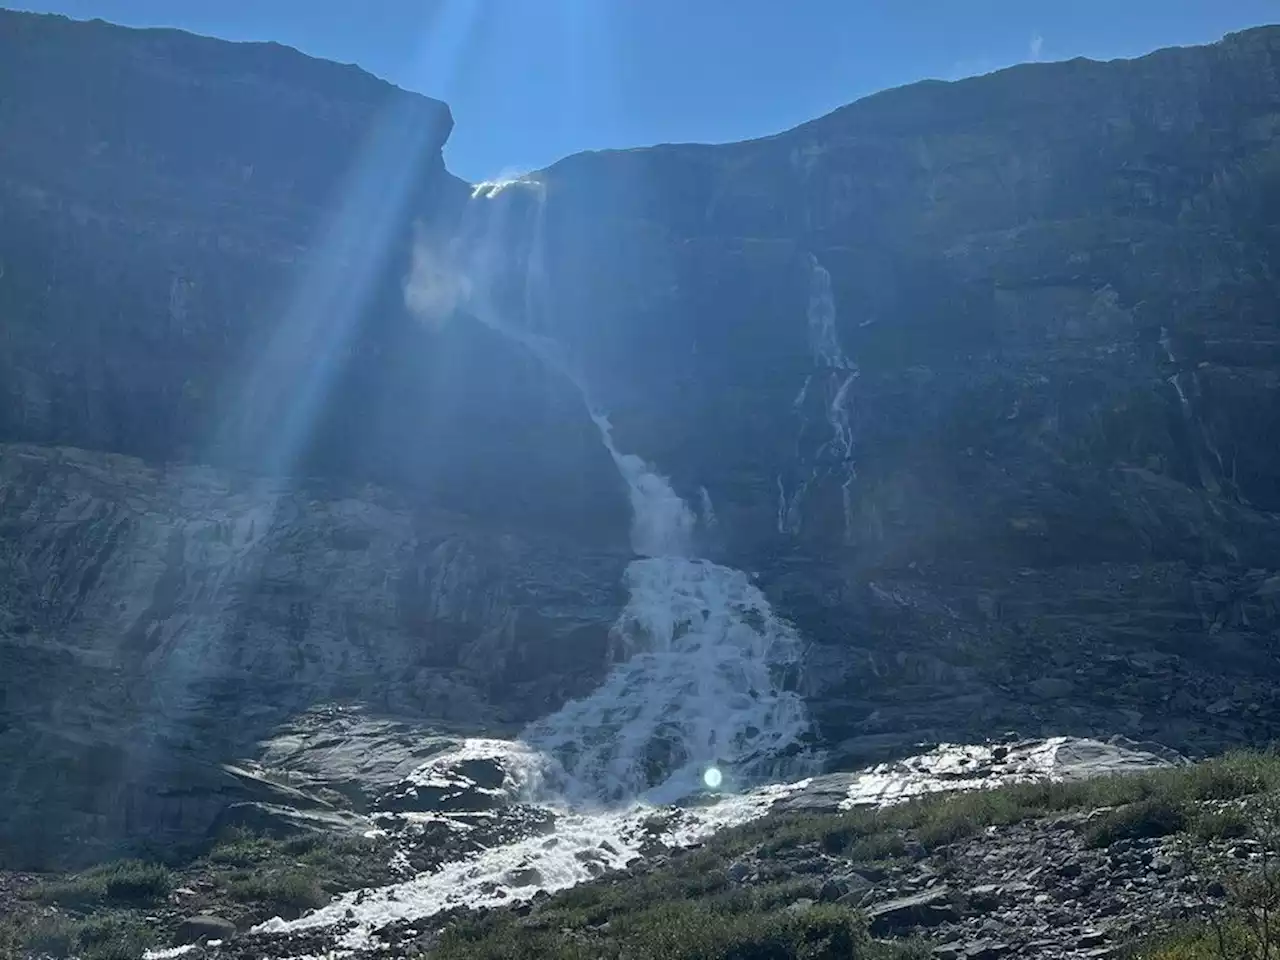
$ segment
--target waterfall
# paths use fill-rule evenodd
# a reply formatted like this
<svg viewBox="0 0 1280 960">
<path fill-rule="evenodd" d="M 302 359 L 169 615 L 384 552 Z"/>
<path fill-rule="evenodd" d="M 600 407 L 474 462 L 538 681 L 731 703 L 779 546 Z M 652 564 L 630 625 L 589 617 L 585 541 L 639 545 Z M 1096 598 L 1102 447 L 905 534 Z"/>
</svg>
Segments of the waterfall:
<svg viewBox="0 0 1280 960">
<path fill-rule="evenodd" d="M 836 323 L 836 314 L 830 274 L 814 255 L 810 254 L 808 259 L 810 268 L 810 287 L 808 308 L 806 314 L 808 324 L 810 349 L 816 366 L 839 370 L 853 369 L 853 366 L 845 356 L 840 343 Z"/>
<path fill-rule="evenodd" d="M 674 802 L 701 789 L 743 786 L 780 776 L 808 773 L 819 759 L 803 748 L 810 725 L 804 701 L 784 684 L 794 673 L 804 648 L 793 626 L 778 617 L 746 573 L 695 556 L 696 514 L 652 464 L 617 447 L 608 415 L 594 400 L 587 380 L 554 337 L 534 332 L 554 326 L 544 310 L 542 255 L 545 189 L 536 179 L 476 186 L 450 259 L 465 282 L 452 281 L 466 313 L 526 350 L 552 373 L 572 383 L 628 491 L 632 515 L 631 544 L 636 555 L 624 574 L 630 598 L 611 631 L 616 662 L 598 689 L 528 726 L 521 739 L 554 759 L 563 772 L 565 798 L 579 803 Z M 524 274 L 524 323 L 513 323 L 493 292 L 514 270 Z M 434 302 L 438 299 L 415 289 L 421 283 L 440 283 L 438 269 L 407 279 L 406 303 Z M 439 257 L 415 255 L 414 262 L 439 263 Z M 512 249 L 528 251 L 523 260 L 511 256 Z M 709 496 L 704 499 L 704 514 L 710 517 Z"/>
<path fill-rule="evenodd" d="M 1184 374 L 1179 369 L 1180 363 L 1173 350 L 1173 342 L 1167 327 L 1161 325 L 1159 341 L 1173 373 L 1166 380 L 1174 389 L 1187 430 L 1188 445 L 1204 489 L 1217 496 L 1223 493 L 1219 477 L 1225 482 L 1229 482 L 1225 462 L 1212 437 L 1210 430 L 1198 413 L 1187 388 L 1187 382 L 1198 395 L 1198 386 L 1194 370 Z M 1218 469 L 1216 473 L 1204 455 L 1206 451 L 1215 461 Z"/>
<path fill-rule="evenodd" d="M 822 410 L 830 434 L 814 453 L 808 475 L 799 480 L 790 495 L 780 474 L 776 479 L 779 494 L 776 527 L 778 533 L 796 535 L 800 532 L 804 502 L 810 490 L 825 479 L 836 478 L 840 480 L 844 541 L 851 542 L 853 527 L 853 507 L 852 486 L 856 476 L 853 432 L 848 409 L 850 387 L 859 374 L 857 364 L 846 356 L 841 344 L 836 323 L 836 313 L 830 273 L 813 254 L 808 259 L 810 279 L 806 316 L 810 353 L 815 370 L 806 376 L 792 404 L 793 410 L 800 423 L 800 437 L 797 441 L 797 460 L 801 459 L 801 444 L 807 422 L 806 409 L 816 381 L 827 395 Z"/>
</svg>

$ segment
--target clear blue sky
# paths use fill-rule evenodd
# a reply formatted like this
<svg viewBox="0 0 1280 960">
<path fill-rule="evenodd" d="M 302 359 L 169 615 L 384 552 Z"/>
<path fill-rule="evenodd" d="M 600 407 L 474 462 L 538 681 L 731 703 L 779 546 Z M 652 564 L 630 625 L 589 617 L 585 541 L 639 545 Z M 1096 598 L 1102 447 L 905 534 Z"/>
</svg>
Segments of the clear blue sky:
<svg viewBox="0 0 1280 960">
<path fill-rule="evenodd" d="M 1032 59 L 1109 58 L 1138 55 L 1161 46 L 1209 42 L 1232 30 L 1280 20 L 1280 0 L 603 0 L 0 0 L 0 4 L 136 25 L 170 25 L 229 39 L 276 40 L 320 57 L 358 64 L 381 77 L 450 102 L 457 124 L 446 154 L 451 170 L 470 181 L 540 167 L 579 150 L 678 141 L 728 141 L 775 133 L 880 89 L 927 78 L 953 79 Z"/>
</svg>

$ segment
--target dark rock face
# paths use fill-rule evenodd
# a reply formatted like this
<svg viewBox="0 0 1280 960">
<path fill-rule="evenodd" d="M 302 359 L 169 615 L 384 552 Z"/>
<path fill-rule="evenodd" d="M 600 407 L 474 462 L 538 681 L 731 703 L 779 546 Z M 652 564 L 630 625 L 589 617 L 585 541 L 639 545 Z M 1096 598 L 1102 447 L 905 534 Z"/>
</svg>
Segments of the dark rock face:
<svg viewBox="0 0 1280 960">
<path fill-rule="evenodd" d="M 203 467 L 149 468 L 131 457 L 12 445 L 0 448 L 0 657 L 4 665 L 0 854 L 36 860 L 67 838 L 115 843 L 136 835 L 177 838 L 201 835 L 227 802 L 281 801 L 275 789 L 257 796 L 215 763 L 250 751 L 280 724 L 319 702 L 354 701 L 386 714 L 412 715 L 471 733 L 507 729 L 592 688 L 603 674 L 625 556 L 592 554 L 553 541 L 524 539 L 440 512 L 417 510 L 382 490 L 302 488 L 231 476 Z M 380 752 L 394 782 L 395 723 L 362 730 L 364 750 Z M 340 715 L 326 729 L 333 749 L 345 728 Z M 268 760 L 287 768 L 288 749 L 279 745 Z M 421 745 L 423 735 L 398 728 Z M 341 794 L 338 782 L 320 784 Z"/>
<path fill-rule="evenodd" d="M 657 463 L 687 499 L 713 505 L 704 551 L 749 571 L 813 644 L 803 685 L 822 735 L 842 763 L 889 758 L 913 743 L 998 734 L 1123 734 L 1197 751 L 1280 733 L 1273 638 L 1280 629 L 1280 346 L 1275 227 L 1280 210 L 1280 29 L 1265 28 L 1128 62 L 1031 65 L 955 84 L 927 83 L 876 95 L 779 136 L 723 147 L 679 146 L 573 156 L 545 171 L 542 215 L 509 217 L 493 238 L 518 259 L 533 255 L 528 223 L 540 222 L 537 295 L 521 271 L 503 294 L 512 319 L 557 340 L 612 418 L 619 447 Z M 625 493 L 574 388 L 517 345 L 459 313 L 424 324 L 403 302 L 415 226 L 426 245 L 446 245 L 482 202 L 445 171 L 439 152 L 452 123 L 445 106 L 291 50 L 0 12 L 0 576 L 0 744 L 6 760 L 0 839 L 46 849 L 63 835 L 114 839 L 163 824 L 177 836 L 212 820 L 211 796 L 257 803 L 188 771 L 229 757 L 312 705 L 337 698 L 492 733 L 589 688 L 604 670 L 627 529 Z"/>
<path fill-rule="evenodd" d="M 612 415 L 619 444 L 667 468 L 685 497 L 707 490 L 719 521 L 711 549 L 760 574 L 769 594 L 812 641 L 810 701 L 825 732 L 853 760 L 876 759 L 909 743 L 1005 730 L 1146 735 L 1195 750 L 1277 735 L 1277 710 L 1262 678 L 1275 674 L 1271 592 L 1280 534 L 1274 437 L 1280 424 L 1275 227 L 1280 186 L 1280 30 L 1262 27 L 1202 48 L 1165 50 L 1132 62 L 1030 65 L 955 84 L 927 83 L 879 94 L 779 136 L 723 147 L 681 146 L 574 156 L 545 171 L 545 323 L 573 352 Z"/>
<path fill-rule="evenodd" d="M 166 459 L 224 463 L 262 473 L 319 472 L 381 482 L 513 523 L 539 522 L 601 537 L 625 528 L 625 502 L 609 461 L 571 388 L 547 380 L 528 356 L 471 325 L 435 331 L 408 317 L 401 290 L 414 222 L 448 228 L 468 188 L 445 172 L 440 151 L 453 123 L 446 105 L 395 88 L 357 69 L 315 60 L 274 44 L 229 44 L 173 31 L 138 31 L 0 11 L 0 125 L 6 131 L 0 161 L 0 316 L 4 316 L 4 345 L 0 353 L 0 440 L 50 442 Z"/>
</svg>

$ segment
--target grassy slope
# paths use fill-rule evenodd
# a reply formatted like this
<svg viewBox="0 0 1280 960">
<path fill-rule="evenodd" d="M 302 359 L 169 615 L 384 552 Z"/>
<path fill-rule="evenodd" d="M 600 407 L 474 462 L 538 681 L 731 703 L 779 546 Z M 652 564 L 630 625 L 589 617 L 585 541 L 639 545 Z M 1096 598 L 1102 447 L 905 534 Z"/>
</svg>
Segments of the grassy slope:
<svg viewBox="0 0 1280 960">
<path fill-rule="evenodd" d="M 315 836 L 280 841 L 232 831 L 193 862 L 174 866 L 126 860 L 105 864 L 71 876 L 48 879 L 23 890 L 24 907 L 0 919 L 0 959 L 38 952 L 53 957 L 77 956 L 85 960 L 136 960 L 147 946 L 167 945 L 173 930 L 184 916 L 210 912 L 237 923 L 240 928 L 276 915 L 293 916 L 323 904 L 335 893 L 390 882 L 389 850 L 371 841 Z"/>
<path fill-rule="evenodd" d="M 658 867 L 605 878 L 556 895 L 532 910 L 497 910 L 452 921 L 429 956 L 442 960 L 566 958 L 613 960 L 773 960 L 865 957 L 874 960 L 928 956 L 922 944 L 873 941 L 862 913 L 853 904 L 806 902 L 817 897 L 816 880 L 787 869 L 788 853 L 807 848 L 838 857 L 871 877 L 896 860 L 936 851 L 992 828 L 1079 811 L 1100 811 L 1084 825 L 1086 843 L 1101 847 L 1127 838 L 1181 834 L 1191 844 L 1258 831 L 1259 822 L 1249 805 L 1273 809 L 1280 794 L 1280 755 L 1243 753 L 1183 768 L 1076 783 L 1016 785 L 991 791 L 928 797 L 892 808 L 817 815 L 779 815 L 718 834 L 699 849 L 677 854 Z M 193 863 L 175 868 L 133 861 L 110 864 L 27 888 L 26 908 L 0 924 L 0 956 L 76 954 L 90 960 L 137 958 L 141 948 L 164 940 L 179 916 L 207 908 L 244 923 L 279 913 L 294 914 L 326 901 L 333 892 L 388 882 L 388 851 L 366 842 L 308 838 L 280 842 L 239 834 L 226 837 Z M 1221 956 L 1217 929 L 1197 929 L 1138 951 L 1153 960 L 1195 960 Z M 774 874 L 748 886 L 730 880 L 732 864 L 745 857 L 779 866 Z M 1232 921 L 1222 932 L 1232 956 L 1265 956 L 1245 949 L 1257 936 L 1246 923 Z M 205 892 L 197 905 L 178 898 L 177 888 L 189 884 Z M 1257 902 L 1259 885 L 1239 886 L 1239 903 Z"/>
<path fill-rule="evenodd" d="M 865 918 L 855 907 L 834 903 L 794 909 L 797 899 L 814 895 L 811 883 L 783 870 L 775 881 L 747 889 L 729 881 L 729 867 L 742 856 L 782 858 L 791 849 L 813 845 L 875 875 L 888 862 L 913 850 L 936 850 L 989 828 L 1070 812 L 1106 810 L 1087 823 L 1086 843 L 1101 847 L 1126 838 L 1184 833 L 1193 842 L 1251 829 L 1243 814 L 1218 810 L 1209 804 L 1280 792 L 1280 756 L 1238 754 L 1190 767 L 1078 783 L 1021 785 L 984 792 L 930 797 L 885 810 L 771 818 L 720 834 L 700 849 L 676 857 L 659 869 L 592 883 L 558 894 L 526 917 L 512 911 L 495 911 L 452 924 L 430 956 L 439 960 L 539 960 L 562 957 L 601 960 L 781 960 L 830 957 L 901 958 L 930 955 L 921 944 L 876 942 L 868 936 Z M 1179 952 L 1199 948 L 1203 931 L 1190 931 L 1183 939 L 1146 951 L 1160 960 L 1217 955 Z"/>
</svg>

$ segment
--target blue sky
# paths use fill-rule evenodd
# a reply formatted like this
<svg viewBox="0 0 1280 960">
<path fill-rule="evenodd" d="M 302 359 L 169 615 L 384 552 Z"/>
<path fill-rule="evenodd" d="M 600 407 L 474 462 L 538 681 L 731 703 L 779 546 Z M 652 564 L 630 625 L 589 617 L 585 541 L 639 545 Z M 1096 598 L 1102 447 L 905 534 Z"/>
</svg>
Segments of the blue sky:
<svg viewBox="0 0 1280 960">
<path fill-rule="evenodd" d="M 1157 47 L 1214 41 L 1227 31 L 1280 20 L 1280 0 L 796 0 L 119 0 L 0 0 L 6 5 L 137 25 L 170 25 L 229 39 L 277 40 L 319 57 L 358 64 L 395 83 L 449 101 L 458 124 L 445 154 L 452 171 L 470 180 L 535 169 L 578 150 L 680 141 L 720 142 L 765 135 L 786 129 L 874 91 L 926 78 L 954 79 L 1033 59 L 1134 57 Z"/>
</svg>

